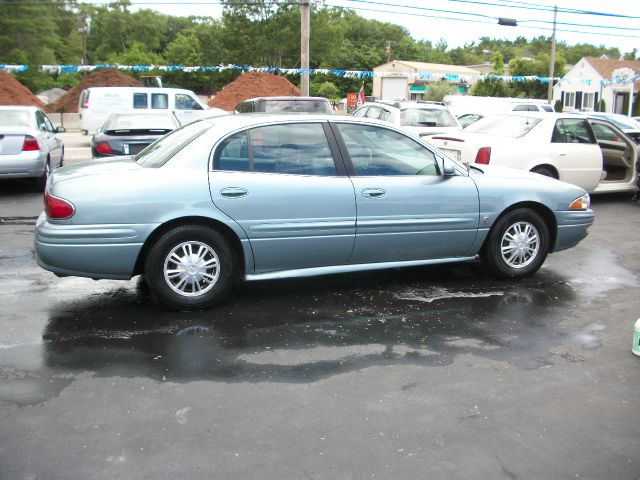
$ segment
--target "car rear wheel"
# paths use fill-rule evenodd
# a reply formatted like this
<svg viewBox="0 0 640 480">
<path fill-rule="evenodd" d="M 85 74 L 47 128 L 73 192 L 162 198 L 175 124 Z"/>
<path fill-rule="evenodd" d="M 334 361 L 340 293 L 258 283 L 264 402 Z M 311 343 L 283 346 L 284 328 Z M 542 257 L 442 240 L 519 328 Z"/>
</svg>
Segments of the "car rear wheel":
<svg viewBox="0 0 640 480">
<path fill-rule="evenodd" d="M 485 244 L 481 255 L 483 260 L 492 271 L 500 278 L 517 278 L 531 276 L 541 267 L 549 251 L 549 230 L 541 216 L 534 211 L 526 208 L 521 208 L 509 212 L 500 218 L 493 227 Z"/>
<path fill-rule="evenodd" d="M 43 174 L 39 177 L 35 179 L 35 188 L 39 191 L 44 191 L 46 186 L 47 181 L 49 177 L 51 169 L 50 159 L 48 157 L 45 164 L 45 168 Z"/>
<path fill-rule="evenodd" d="M 232 248 L 224 237 L 213 229 L 198 225 L 185 225 L 174 228 L 163 234 L 152 246 L 145 260 L 145 275 L 154 299 L 165 306 L 179 310 L 197 310 L 210 307 L 218 303 L 226 296 L 233 282 L 234 257 Z"/>
</svg>

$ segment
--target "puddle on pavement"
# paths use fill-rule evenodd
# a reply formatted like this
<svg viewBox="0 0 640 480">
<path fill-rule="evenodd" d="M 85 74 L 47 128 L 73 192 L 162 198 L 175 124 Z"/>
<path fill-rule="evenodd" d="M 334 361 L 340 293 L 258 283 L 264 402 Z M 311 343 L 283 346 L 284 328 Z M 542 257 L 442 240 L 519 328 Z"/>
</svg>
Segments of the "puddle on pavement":
<svg viewBox="0 0 640 480">
<path fill-rule="evenodd" d="M 501 281 L 479 272 L 477 266 L 447 266 L 373 272 L 308 279 L 252 283 L 238 286 L 225 304 L 204 312 L 168 312 L 152 305 L 143 282 L 94 282 L 84 279 L 65 279 L 47 282 L 33 280 L 41 288 L 49 288 L 53 300 L 38 351 L 44 372 L 51 377 L 71 372 L 91 372 L 103 376 L 146 376 L 162 381 L 217 380 L 235 382 L 309 382 L 375 365 L 415 364 L 429 366 L 449 365 L 460 353 L 506 362 L 527 370 L 549 364 L 553 346 L 568 342 L 588 349 L 600 347 L 598 335 L 604 324 L 563 326 L 563 321 L 582 308 L 585 301 L 606 291 L 637 284 L 637 279 L 605 254 L 595 276 L 588 273 L 594 266 L 578 266 L 565 276 L 545 267 L 533 278 L 517 281 Z M 0 397 L 8 398 L 8 394 L 0 377 Z M 2 365 L 10 359 L 6 352 L 2 352 Z"/>
</svg>

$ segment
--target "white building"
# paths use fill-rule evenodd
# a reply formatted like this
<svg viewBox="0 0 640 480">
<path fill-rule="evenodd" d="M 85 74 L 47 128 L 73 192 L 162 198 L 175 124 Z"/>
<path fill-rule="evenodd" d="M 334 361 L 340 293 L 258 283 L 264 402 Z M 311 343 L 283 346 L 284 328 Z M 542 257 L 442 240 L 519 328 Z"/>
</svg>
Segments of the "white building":
<svg viewBox="0 0 640 480">
<path fill-rule="evenodd" d="M 606 112 L 629 114 L 628 101 L 640 89 L 640 80 L 631 81 L 640 74 L 640 61 L 612 60 L 604 58 L 584 57 L 574 66 L 567 73 L 553 88 L 553 102 L 562 101 L 564 112 L 593 111 L 600 100 L 604 100 Z"/>
<path fill-rule="evenodd" d="M 373 89 L 373 96 L 386 100 L 404 99 L 413 100 L 421 99 L 426 92 L 430 82 L 445 80 L 457 88 L 460 93 L 466 93 L 470 87 L 478 78 L 480 71 L 461 66 L 395 60 L 374 68 Z"/>
</svg>

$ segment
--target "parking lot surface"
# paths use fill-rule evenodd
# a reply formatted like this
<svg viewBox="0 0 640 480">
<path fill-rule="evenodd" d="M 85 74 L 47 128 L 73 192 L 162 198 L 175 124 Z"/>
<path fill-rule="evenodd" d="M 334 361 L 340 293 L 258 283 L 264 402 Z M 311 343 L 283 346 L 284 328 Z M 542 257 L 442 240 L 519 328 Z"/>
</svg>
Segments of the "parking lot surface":
<svg viewBox="0 0 640 480">
<path fill-rule="evenodd" d="M 0 479 L 397 479 L 442 478 L 451 479 L 640 478 L 640 358 L 631 355 L 633 324 L 640 315 L 640 254 L 637 247 L 640 230 L 640 208 L 623 196 L 595 197 L 596 222 L 589 237 L 574 249 L 551 255 L 539 273 L 523 281 L 498 281 L 477 265 L 405 269 L 289 281 L 257 282 L 238 286 L 223 305 L 203 312 L 168 312 L 153 305 L 140 278 L 125 282 L 56 277 L 36 266 L 32 243 L 34 222 L 41 209 L 41 196 L 23 182 L 8 182 L 0 187 L 0 404 Z M 68 162 L 87 161 L 88 138 L 71 133 L 67 144 L 78 148 Z"/>
</svg>

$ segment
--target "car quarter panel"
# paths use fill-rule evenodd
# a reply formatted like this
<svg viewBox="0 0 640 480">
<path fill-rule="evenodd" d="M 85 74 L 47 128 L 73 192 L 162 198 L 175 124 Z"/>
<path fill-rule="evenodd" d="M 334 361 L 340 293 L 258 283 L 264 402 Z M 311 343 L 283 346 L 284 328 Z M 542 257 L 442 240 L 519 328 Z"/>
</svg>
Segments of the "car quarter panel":
<svg viewBox="0 0 640 480">
<path fill-rule="evenodd" d="M 73 199 L 75 214 L 69 220 L 50 220 L 44 217 L 40 218 L 35 239 L 41 256 L 40 261 L 59 273 L 87 276 L 105 273 L 110 278 L 127 278 L 132 277 L 138 256 L 150 235 L 163 224 L 182 219 L 218 221 L 231 229 L 242 243 L 245 259 L 252 268 L 253 260 L 244 232 L 235 222 L 214 207 L 211 201 L 206 170 L 206 159 L 201 169 L 195 168 L 172 169 L 166 168 L 143 168 L 124 158 L 103 161 L 95 168 L 85 168 L 67 167 L 56 171 L 49 187 L 50 194 L 63 198 Z M 64 258 L 64 264 L 76 273 L 56 269 L 56 259 Z"/>
</svg>

